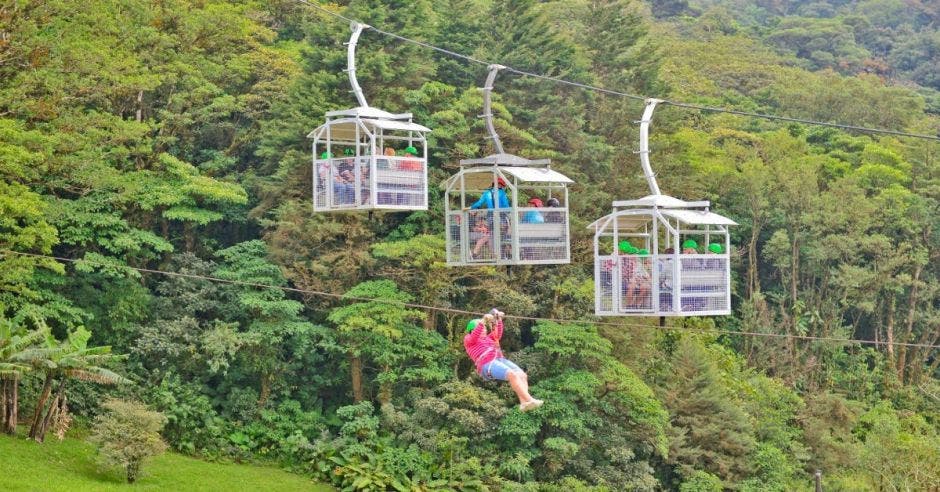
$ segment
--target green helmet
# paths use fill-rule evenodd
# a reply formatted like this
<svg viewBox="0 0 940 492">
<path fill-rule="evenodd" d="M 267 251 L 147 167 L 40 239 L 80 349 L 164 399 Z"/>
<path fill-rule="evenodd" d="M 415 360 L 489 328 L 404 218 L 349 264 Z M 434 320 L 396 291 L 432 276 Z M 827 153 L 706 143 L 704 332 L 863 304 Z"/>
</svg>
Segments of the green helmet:
<svg viewBox="0 0 940 492">
<path fill-rule="evenodd" d="M 638 255 L 649 255 L 649 251 L 648 250 L 644 248 L 645 249 L 639 249 L 637 252 Z"/>
<path fill-rule="evenodd" d="M 320 156 L 320 159 L 329 159 L 333 157 L 332 153 L 324 151 Z"/>
<path fill-rule="evenodd" d="M 718 243 L 712 243 L 708 245 L 708 250 L 712 253 L 717 254 L 721 254 L 723 250 L 722 245 Z"/>
<path fill-rule="evenodd" d="M 350 148 L 346 148 L 344 151 L 344 156 L 353 156 L 355 155 L 355 151 L 354 150 Z"/>
<path fill-rule="evenodd" d="M 405 153 L 409 153 L 413 155 L 417 155 L 418 154 L 417 149 L 413 146 L 407 146 L 404 151 Z"/>
<path fill-rule="evenodd" d="M 469 333 L 479 325 L 484 320 L 477 318 L 479 319 L 474 319 L 467 323 L 466 332 Z"/>
<path fill-rule="evenodd" d="M 697 249 L 698 245 L 696 241 L 692 239 L 686 239 L 682 244 L 682 249 Z"/>
<path fill-rule="evenodd" d="M 620 253 L 627 254 L 631 254 L 635 248 L 632 244 L 625 240 L 621 240 L 618 244 L 618 249 Z"/>
</svg>

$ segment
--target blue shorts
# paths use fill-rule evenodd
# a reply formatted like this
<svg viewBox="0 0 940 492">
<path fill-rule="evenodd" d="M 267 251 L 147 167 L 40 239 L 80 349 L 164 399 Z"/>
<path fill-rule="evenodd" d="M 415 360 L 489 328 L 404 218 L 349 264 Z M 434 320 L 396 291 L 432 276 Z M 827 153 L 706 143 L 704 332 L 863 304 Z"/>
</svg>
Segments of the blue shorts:
<svg viewBox="0 0 940 492">
<path fill-rule="evenodd" d="M 486 381 L 495 380 L 507 381 L 509 371 L 514 370 L 522 372 L 521 368 L 506 358 L 496 358 L 482 367 L 481 375 Z"/>
</svg>

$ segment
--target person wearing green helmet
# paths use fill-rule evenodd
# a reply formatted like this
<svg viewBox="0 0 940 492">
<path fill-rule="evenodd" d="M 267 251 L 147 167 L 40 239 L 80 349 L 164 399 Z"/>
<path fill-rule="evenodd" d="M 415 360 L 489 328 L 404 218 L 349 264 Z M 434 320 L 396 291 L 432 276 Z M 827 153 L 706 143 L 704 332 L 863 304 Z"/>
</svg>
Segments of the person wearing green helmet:
<svg viewBox="0 0 940 492">
<path fill-rule="evenodd" d="M 682 254 L 697 254 L 698 245 L 696 241 L 692 239 L 686 239 L 682 244 Z"/>
<path fill-rule="evenodd" d="M 710 243 L 707 248 L 710 253 L 715 254 L 722 254 L 723 250 L 721 244 L 717 243 Z"/>
<path fill-rule="evenodd" d="M 637 250 L 629 241 L 625 240 L 621 240 L 618 244 L 618 250 L 621 255 L 627 254 L 632 254 Z"/>
<path fill-rule="evenodd" d="M 401 161 L 399 169 L 406 171 L 422 171 L 422 166 L 420 160 L 416 159 L 417 153 L 417 149 L 413 146 L 410 145 L 404 149 L 404 159 Z"/>
<path fill-rule="evenodd" d="M 478 373 L 484 380 L 498 380 L 507 381 L 519 399 L 519 409 L 523 412 L 533 410 L 541 406 L 545 402 L 534 398 L 529 394 L 527 376 L 525 372 L 515 364 L 503 356 L 500 347 L 500 342 L 503 332 L 503 319 L 506 314 L 494 308 L 481 318 L 471 320 L 466 327 L 467 332 L 464 338 L 464 346 L 468 355 L 475 365 Z"/>
</svg>

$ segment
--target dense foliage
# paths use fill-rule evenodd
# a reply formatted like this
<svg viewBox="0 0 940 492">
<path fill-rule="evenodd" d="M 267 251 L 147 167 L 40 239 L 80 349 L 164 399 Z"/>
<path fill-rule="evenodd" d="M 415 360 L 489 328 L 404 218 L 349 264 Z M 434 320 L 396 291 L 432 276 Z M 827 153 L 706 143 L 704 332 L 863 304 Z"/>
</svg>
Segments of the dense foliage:
<svg viewBox="0 0 940 492">
<path fill-rule="evenodd" d="M 572 264 L 512 270 L 444 267 L 441 192 L 432 186 L 430 211 L 408 214 L 313 214 L 310 203 L 309 132 L 328 110 L 354 106 L 344 73 L 347 24 L 291 1 L 15 0 L 0 10 L 0 247 L 0 373 L 5 428 L 17 397 L 39 435 L 71 415 L 95 417 L 107 392 L 140 399 L 167 418 L 161 435 L 177 450 L 213 459 L 274 459 L 327 482 L 355 489 L 657 490 L 808 490 L 816 468 L 832 489 L 912 490 L 940 487 L 940 353 L 923 346 L 940 344 L 940 144 L 921 140 L 875 136 L 665 107 L 656 113 L 651 157 L 664 191 L 677 197 L 712 200 L 715 209 L 734 218 L 734 315 L 716 319 L 671 319 L 665 331 L 653 320 L 633 319 L 593 325 L 592 238 L 583 226 L 609 211 L 611 200 L 647 195 L 633 152 L 641 103 L 506 74 L 497 81 L 497 125 L 509 152 L 553 159 L 557 168 L 577 181 L 571 194 Z M 611 88 L 745 110 L 936 134 L 938 13 L 930 2 L 911 0 L 788 2 L 466 0 L 391 2 L 353 0 L 324 6 L 391 31 L 517 68 Z M 358 76 L 372 105 L 394 112 L 410 111 L 432 130 L 430 175 L 436 184 L 450 174 L 452 162 L 489 152 L 479 115 L 484 68 L 366 31 L 359 43 Z M 466 314 L 402 306 L 410 303 L 482 312 L 495 305 L 511 314 L 585 322 L 509 322 L 503 348 L 526 370 L 543 407 L 527 414 L 514 409 L 509 388 L 476 378 L 461 345 Z M 146 274 L 126 267 L 168 270 L 185 276 Z M 77 258 L 73 263 L 10 252 Z M 737 335 L 743 332 L 788 335 L 774 338 Z M 850 340 L 890 342 L 872 347 Z M 88 383 L 121 382 L 113 389 Z"/>
</svg>

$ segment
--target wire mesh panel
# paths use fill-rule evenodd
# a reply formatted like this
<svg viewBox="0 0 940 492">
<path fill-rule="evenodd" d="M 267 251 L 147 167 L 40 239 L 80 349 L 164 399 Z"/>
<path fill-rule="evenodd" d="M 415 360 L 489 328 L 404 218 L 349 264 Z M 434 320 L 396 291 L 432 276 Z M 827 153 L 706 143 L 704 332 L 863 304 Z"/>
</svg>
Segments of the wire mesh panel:
<svg viewBox="0 0 940 492">
<path fill-rule="evenodd" d="M 728 292 L 729 286 L 727 282 L 728 255 L 680 255 L 680 308 L 683 313 L 692 313 L 722 311 L 730 310 L 728 303 Z"/>
<path fill-rule="evenodd" d="M 368 166 L 363 172 L 363 166 L 353 158 L 329 159 L 332 192 L 329 206 L 333 208 L 350 208 L 360 206 L 360 199 L 356 197 L 364 190 L 368 193 Z"/>
<path fill-rule="evenodd" d="M 321 209 L 326 208 L 329 201 L 329 187 L 332 182 L 331 171 L 331 167 L 328 161 L 324 160 L 314 160 L 314 204 L 316 209 Z"/>
<path fill-rule="evenodd" d="M 652 258 L 648 256 L 639 256 L 625 255 L 619 257 L 619 269 L 621 284 L 619 303 L 619 311 L 624 312 L 639 312 L 652 310 L 652 283 L 651 274 Z"/>
<path fill-rule="evenodd" d="M 376 176 L 375 183 L 378 206 L 426 208 L 426 163 L 423 159 L 411 156 L 407 157 L 395 157 L 389 156 L 376 158 Z"/>
<path fill-rule="evenodd" d="M 453 212 L 446 215 L 446 228 L 447 232 L 446 241 L 446 261 L 449 263 L 458 263 L 464 261 L 464 251 L 466 251 L 465 237 L 467 233 L 466 222 L 461 212 Z"/>
<path fill-rule="evenodd" d="M 469 263 L 490 263 L 495 261 L 497 253 L 497 241 L 494 226 L 494 211 L 490 210 L 471 210 L 466 213 L 468 228 L 468 243 L 466 247 L 467 254 L 465 261 Z"/>
<path fill-rule="evenodd" d="M 498 217 L 498 242 L 496 246 L 499 250 L 499 257 L 501 261 L 509 261 L 518 260 L 518 253 L 514 248 L 513 237 L 516 224 L 512 221 L 513 215 L 513 211 L 501 209 L 496 211 L 496 217 Z"/>
<path fill-rule="evenodd" d="M 674 290 L 674 274 L 676 262 L 672 256 L 657 256 L 655 261 L 658 271 L 658 283 L 659 311 L 665 312 L 669 312 L 673 311 L 675 291 Z"/>
<path fill-rule="evenodd" d="M 597 256 L 595 260 L 595 285 L 596 313 L 600 315 L 611 315 L 616 313 L 616 307 L 615 303 L 614 292 L 619 292 L 619 284 L 616 282 L 619 277 L 615 275 L 617 261 L 617 257 L 613 256 Z"/>
<path fill-rule="evenodd" d="M 517 218 L 518 224 L 517 228 L 519 240 L 519 259 L 525 262 L 550 262 L 565 261 L 569 259 L 566 213 L 564 210 L 539 207 L 518 209 Z"/>
</svg>

